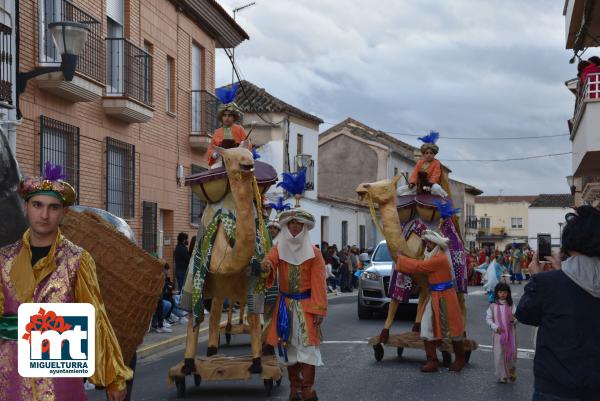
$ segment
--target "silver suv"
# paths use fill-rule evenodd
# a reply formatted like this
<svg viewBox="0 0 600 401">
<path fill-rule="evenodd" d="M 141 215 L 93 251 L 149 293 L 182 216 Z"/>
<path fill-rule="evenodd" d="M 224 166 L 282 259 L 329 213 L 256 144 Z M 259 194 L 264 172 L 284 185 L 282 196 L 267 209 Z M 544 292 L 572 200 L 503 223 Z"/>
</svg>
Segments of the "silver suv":
<svg viewBox="0 0 600 401">
<path fill-rule="evenodd" d="M 357 311 L 359 319 L 367 319 L 372 317 L 374 312 L 386 313 L 390 302 L 388 295 L 388 291 L 392 272 L 392 259 L 385 240 L 379 243 L 372 254 L 370 264 L 361 275 L 359 279 Z M 416 306 L 418 303 L 418 293 L 413 293 L 408 304 L 401 304 L 397 311 L 408 311 L 412 314 L 416 314 Z"/>
</svg>

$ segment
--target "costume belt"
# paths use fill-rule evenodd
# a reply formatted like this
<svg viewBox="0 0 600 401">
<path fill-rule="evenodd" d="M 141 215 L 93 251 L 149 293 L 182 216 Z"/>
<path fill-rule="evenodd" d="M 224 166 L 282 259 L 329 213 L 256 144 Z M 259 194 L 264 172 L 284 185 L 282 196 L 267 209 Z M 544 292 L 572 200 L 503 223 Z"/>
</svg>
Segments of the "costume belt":
<svg viewBox="0 0 600 401">
<path fill-rule="evenodd" d="M 280 292 L 280 300 L 278 310 L 277 326 L 278 348 L 279 356 L 285 358 L 285 362 L 288 362 L 287 349 L 287 345 L 289 337 L 290 323 L 288 310 L 286 304 L 286 298 L 297 301 L 310 298 L 311 294 L 311 288 L 303 292 L 291 294 L 281 291 Z"/>
<path fill-rule="evenodd" d="M 443 291 L 448 289 L 453 288 L 454 284 L 452 280 L 449 281 L 435 284 L 430 284 L 429 287 L 430 291 Z"/>
<path fill-rule="evenodd" d="M 7 340 L 16 341 L 18 337 L 18 318 L 16 315 L 8 316 L 0 316 L 0 340 Z"/>
</svg>

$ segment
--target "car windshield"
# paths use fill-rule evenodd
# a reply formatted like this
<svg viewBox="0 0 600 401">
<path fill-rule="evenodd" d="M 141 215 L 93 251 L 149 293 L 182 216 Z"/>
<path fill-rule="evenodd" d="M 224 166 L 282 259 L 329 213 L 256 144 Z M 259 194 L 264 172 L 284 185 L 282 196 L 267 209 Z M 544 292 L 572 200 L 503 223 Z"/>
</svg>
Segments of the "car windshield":
<svg viewBox="0 0 600 401">
<path fill-rule="evenodd" d="M 374 262 L 392 262 L 392 258 L 391 258 L 389 250 L 386 244 L 381 244 L 383 245 L 378 246 L 372 258 L 373 263 Z"/>
</svg>

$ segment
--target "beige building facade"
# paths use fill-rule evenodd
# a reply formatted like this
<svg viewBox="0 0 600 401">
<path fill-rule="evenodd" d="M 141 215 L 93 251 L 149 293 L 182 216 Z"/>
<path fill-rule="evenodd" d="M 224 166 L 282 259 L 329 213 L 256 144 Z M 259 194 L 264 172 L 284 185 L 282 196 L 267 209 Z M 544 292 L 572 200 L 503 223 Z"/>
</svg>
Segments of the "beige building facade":
<svg viewBox="0 0 600 401">
<path fill-rule="evenodd" d="M 497 248 L 501 250 L 507 245 L 514 243 L 519 244 L 526 244 L 528 240 L 528 214 L 529 206 L 538 196 L 479 196 L 475 198 L 475 214 L 478 220 L 477 239 L 477 243 L 480 248 L 488 246 L 492 248 Z"/>
<path fill-rule="evenodd" d="M 24 71 L 47 65 L 58 65 L 60 58 L 48 34 L 47 25 L 51 21 L 66 20 L 85 23 L 90 29 L 73 81 L 65 83 L 61 72 L 43 75 L 31 80 L 18 101 L 23 117 L 16 136 L 16 155 L 24 175 L 38 174 L 46 161 L 63 165 L 67 172 L 67 179 L 78 187 L 79 204 L 104 209 L 125 219 L 133 229 L 141 246 L 170 260 L 178 231 L 194 235 L 202 206 L 183 183 L 185 176 L 206 168 L 206 140 L 216 126 L 215 73 L 215 53 L 218 48 L 236 46 L 249 37 L 216 2 L 201 2 L 181 0 L 73 0 L 39 1 L 20 2 L 20 23 L 19 70 Z"/>
</svg>

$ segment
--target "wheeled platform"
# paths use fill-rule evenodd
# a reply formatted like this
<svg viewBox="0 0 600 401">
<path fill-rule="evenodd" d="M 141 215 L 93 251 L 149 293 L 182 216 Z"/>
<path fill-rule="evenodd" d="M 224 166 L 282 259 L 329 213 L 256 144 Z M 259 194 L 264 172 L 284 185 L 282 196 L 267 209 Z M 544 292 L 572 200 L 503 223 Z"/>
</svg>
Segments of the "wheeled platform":
<svg viewBox="0 0 600 401">
<path fill-rule="evenodd" d="M 246 380 L 251 379 L 252 375 L 248 369 L 252 364 L 252 355 L 231 357 L 222 355 L 216 355 L 211 357 L 195 358 L 195 371 L 192 375 L 196 386 L 200 385 L 202 381 Z M 281 383 L 282 377 L 282 370 L 276 357 L 274 356 L 263 356 L 261 359 L 263 371 L 259 376 L 263 379 L 263 383 L 268 396 L 270 395 L 275 382 L 278 387 Z M 186 376 L 181 372 L 185 362 L 182 361 L 171 368 L 168 373 L 168 385 L 175 383 L 177 390 L 177 398 L 185 397 L 186 387 Z"/>
<path fill-rule="evenodd" d="M 384 354 L 384 346 L 396 348 L 397 356 L 401 357 L 405 348 L 414 349 L 420 349 L 424 350 L 424 343 L 418 332 L 411 331 L 398 334 L 390 334 L 388 340 L 385 344 L 380 342 L 379 335 L 370 338 L 368 344 L 373 347 L 374 352 L 374 356 L 377 361 L 382 361 Z M 437 348 L 442 352 L 443 366 L 449 366 L 451 362 L 451 356 L 453 349 L 451 341 L 445 338 Z M 477 342 L 470 339 L 464 339 L 465 360 L 468 364 L 472 351 L 478 348 Z"/>
</svg>

